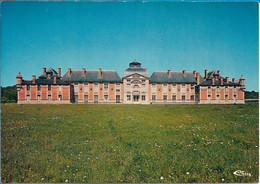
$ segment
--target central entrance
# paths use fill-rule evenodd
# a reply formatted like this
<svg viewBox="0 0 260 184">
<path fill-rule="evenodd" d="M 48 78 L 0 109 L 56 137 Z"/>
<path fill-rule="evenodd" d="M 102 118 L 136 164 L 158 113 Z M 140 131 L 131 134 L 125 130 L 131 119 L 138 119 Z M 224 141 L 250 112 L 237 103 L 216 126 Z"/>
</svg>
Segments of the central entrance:
<svg viewBox="0 0 260 184">
<path fill-rule="evenodd" d="M 134 102 L 138 102 L 139 100 L 139 95 L 133 95 L 133 98 Z"/>
</svg>

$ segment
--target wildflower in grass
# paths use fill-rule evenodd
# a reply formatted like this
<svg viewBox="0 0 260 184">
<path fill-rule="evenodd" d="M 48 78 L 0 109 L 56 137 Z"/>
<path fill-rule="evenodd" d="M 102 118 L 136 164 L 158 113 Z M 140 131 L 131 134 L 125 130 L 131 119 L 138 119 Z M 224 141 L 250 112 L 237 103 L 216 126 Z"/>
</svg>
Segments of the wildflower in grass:
<svg viewBox="0 0 260 184">
<path fill-rule="evenodd" d="M 222 181 L 225 181 L 225 179 L 222 179 Z"/>
<path fill-rule="evenodd" d="M 69 167 L 68 165 L 67 167 Z"/>
<path fill-rule="evenodd" d="M 187 175 L 189 175 L 189 172 L 186 172 Z"/>
<path fill-rule="evenodd" d="M 43 179 L 45 178 L 41 178 L 41 181 L 45 180 Z"/>
<path fill-rule="evenodd" d="M 165 178 L 162 176 L 159 178 L 162 180 Z"/>
<path fill-rule="evenodd" d="M 65 182 L 67 183 L 68 181 L 66 178 Z"/>
</svg>

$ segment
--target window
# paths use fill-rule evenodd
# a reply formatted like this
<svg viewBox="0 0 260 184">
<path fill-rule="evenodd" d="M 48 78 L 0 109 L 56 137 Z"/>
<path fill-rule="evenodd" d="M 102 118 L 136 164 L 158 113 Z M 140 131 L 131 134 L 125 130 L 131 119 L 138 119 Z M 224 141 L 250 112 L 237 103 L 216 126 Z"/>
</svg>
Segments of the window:
<svg viewBox="0 0 260 184">
<path fill-rule="evenodd" d="M 84 99 L 87 100 L 88 99 L 88 95 L 84 95 Z"/>
<path fill-rule="evenodd" d="M 102 91 L 102 88 L 100 88 L 100 91 Z"/>
<path fill-rule="evenodd" d="M 185 84 L 182 84 L 182 88 L 186 87 L 185 86 Z"/>
<path fill-rule="evenodd" d="M 98 85 L 98 83 L 94 83 L 94 87 L 97 87 Z"/>
<path fill-rule="evenodd" d="M 90 90 L 91 92 L 93 88 L 90 88 Z"/>
<path fill-rule="evenodd" d="M 156 84 L 152 84 L 152 87 L 156 87 Z"/>
<path fill-rule="evenodd" d="M 48 91 L 51 91 L 51 85 L 48 85 Z"/>
<path fill-rule="evenodd" d="M 130 82 L 129 78 L 127 81 L 128 82 Z"/>
<path fill-rule="evenodd" d="M 172 95 L 172 100 L 176 101 L 174 100 L 176 100 L 176 95 Z"/>
<path fill-rule="evenodd" d="M 59 95 L 58 97 L 60 102 L 62 99 L 62 95 Z"/>
<path fill-rule="evenodd" d="M 166 101 L 167 99 L 167 95 L 163 95 L 163 100 Z"/>
<path fill-rule="evenodd" d="M 165 87 L 168 85 L 165 83 L 162 85 Z"/>
<path fill-rule="evenodd" d="M 190 98 L 192 100 L 194 100 L 194 95 L 191 95 Z"/>
<path fill-rule="evenodd" d="M 127 83 L 128 88 L 130 86 L 132 85 L 129 83 Z"/>
<path fill-rule="evenodd" d="M 40 101 L 40 95 L 38 93 L 37 98 L 37 100 Z"/>
<path fill-rule="evenodd" d="M 51 100 L 51 95 L 48 95 L 48 100 Z"/>
<path fill-rule="evenodd" d="M 172 84 L 173 87 L 176 87 L 176 84 Z"/>
<path fill-rule="evenodd" d="M 134 85 L 134 88 L 139 88 L 139 86 L 138 85 Z"/>
<path fill-rule="evenodd" d="M 31 100 L 30 99 L 30 95 L 28 93 L 26 97 L 27 101 Z"/>
<path fill-rule="evenodd" d="M 85 87 L 88 87 L 88 83 L 84 83 Z"/>
<path fill-rule="evenodd" d="M 236 95 L 234 95 L 234 98 L 236 98 Z"/>
<path fill-rule="evenodd" d="M 116 86 L 118 88 L 120 88 L 120 83 L 117 83 Z"/>
<path fill-rule="evenodd" d="M 143 84 L 145 81 L 146 80 L 142 80 Z"/>
<path fill-rule="evenodd" d="M 98 100 L 98 95 L 94 95 L 94 100 Z"/>
<path fill-rule="evenodd" d="M 131 95 L 127 95 L 127 100 L 130 101 L 131 99 Z"/>
<path fill-rule="evenodd" d="M 113 91 L 113 88 L 111 88 L 111 91 Z"/>
<path fill-rule="evenodd" d="M 107 100 L 108 100 L 108 95 L 104 95 L 104 99 Z"/>
<path fill-rule="evenodd" d="M 228 95 L 225 95 L 225 98 L 228 99 Z"/>
<path fill-rule="evenodd" d="M 160 87 L 158 90 L 159 91 L 161 91 Z"/>
<path fill-rule="evenodd" d="M 38 92 L 39 91 L 41 90 L 41 86 L 39 84 L 37 87 Z"/>
<path fill-rule="evenodd" d="M 185 101 L 185 95 L 182 95 L 182 101 Z"/>
<path fill-rule="evenodd" d="M 211 95 L 208 95 L 208 97 L 211 97 Z"/>
<path fill-rule="evenodd" d="M 120 89 L 116 89 L 116 92 L 120 92 Z"/>
<path fill-rule="evenodd" d="M 142 84 L 143 88 L 146 84 L 144 83 Z"/>
<path fill-rule="evenodd" d="M 83 91 L 83 87 L 80 87 L 80 91 Z"/>
<path fill-rule="evenodd" d="M 27 91 L 31 90 L 30 89 L 30 85 L 27 85 Z"/>
<path fill-rule="evenodd" d="M 171 88 L 169 88 L 169 91 L 171 91 Z"/>
<path fill-rule="evenodd" d="M 156 100 L 156 95 L 152 95 L 152 100 Z"/>
<path fill-rule="evenodd" d="M 104 85 L 105 90 L 106 89 L 108 88 L 108 84 L 106 82 Z"/>
<path fill-rule="evenodd" d="M 142 101 L 145 101 L 145 95 L 142 95 Z"/>
<path fill-rule="evenodd" d="M 216 96 L 219 97 L 219 95 Z"/>
</svg>

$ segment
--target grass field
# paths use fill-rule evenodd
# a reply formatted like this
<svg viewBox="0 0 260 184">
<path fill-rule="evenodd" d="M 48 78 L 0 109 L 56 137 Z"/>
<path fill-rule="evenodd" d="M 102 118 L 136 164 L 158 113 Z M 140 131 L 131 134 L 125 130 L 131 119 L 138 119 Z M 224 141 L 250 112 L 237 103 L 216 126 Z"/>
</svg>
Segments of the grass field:
<svg viewBox="0 0 260 184">
<path fill-rule="evenodd" d="M 258 161 L 259 145 L 258 112 L 259 114 L 258 103 L 242 105 L 103 105 L 99 104 L 93 105 L 27 105 L 7 104 L 1 105 L 2 117 L 1 160 L 2 182 L 86 182 L 163 182 L 167 183 L 190 182 L 206 183 L 211 182 L 258 182 L 259 165 Z M 237 170 L 241 170 L 251 174 L 251 176 L 237 176 L 232 173 Z"/>
</svg>

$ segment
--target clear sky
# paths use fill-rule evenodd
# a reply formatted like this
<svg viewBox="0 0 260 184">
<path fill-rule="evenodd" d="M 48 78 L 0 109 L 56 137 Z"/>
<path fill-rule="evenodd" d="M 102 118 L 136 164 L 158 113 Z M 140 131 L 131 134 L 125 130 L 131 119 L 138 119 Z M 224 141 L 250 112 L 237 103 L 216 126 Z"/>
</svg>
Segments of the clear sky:
<svg viewBox="0 0 260 184">
<path fill-rule="evenodd" d="M 150 76 L 153 71 L 164 71 L 169 69 L 175 71 L 185 70 L 190 71 L 196 70 L 204 76 L 204 69 L 211 70 L 221 70 L 222 76 L 238 79 L 242 73 L 246 80 L 246 89 L 258 91 L 258 4 L 253 2 L 222 3 L 162 2 L 148 2 L 144 3 L 138 2 L 121 3 L 65 2 L 1 2 L 1 86 L 15 85 L 16 76 L 20 70 L 24 79 L 31 79 L 34 74 L 38 77 L 42 72 L 42 67 L 62 68 L 63 75 L 69 67 L 73 69 L 93 69 L 116 70 L 121 77 L 128 64 L 135 59 L 142 63 L 142 67 L 147 68 Z"/>
</svg>

